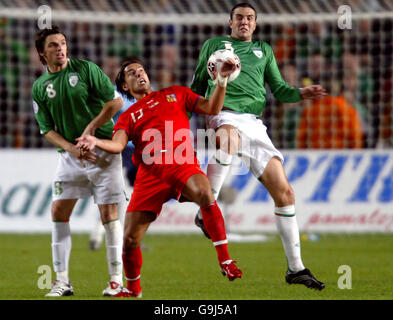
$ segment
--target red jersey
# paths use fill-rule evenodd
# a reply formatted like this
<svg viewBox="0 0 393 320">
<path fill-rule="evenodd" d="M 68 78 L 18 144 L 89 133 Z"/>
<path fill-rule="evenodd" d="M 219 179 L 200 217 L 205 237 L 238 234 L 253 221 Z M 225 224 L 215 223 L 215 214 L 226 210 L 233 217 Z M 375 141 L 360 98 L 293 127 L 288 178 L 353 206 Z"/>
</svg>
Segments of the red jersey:
<svg viewBox="0 0 393 320">
<path fill-rule="evenodd" d="M 147 164 L 158 163 L 188 163 L 189 160 L 194 161 L 194 150 L 192 146 L 188 116 L 187 111 L 192 113 L 200 96 L 191 91 L 189 88 L 180 86 L 171 86 L 171 87 L 150 93 L 150 94 L 138 101 L 120 115 L 119 119 L 114 128 L 114 133 L 118 130 L 123 130 L 128 134 L 128 139 L 132 141 L 135 147 L 133 158 L 134 163 L 138 166 L 142 162 Z"/>
</svg>

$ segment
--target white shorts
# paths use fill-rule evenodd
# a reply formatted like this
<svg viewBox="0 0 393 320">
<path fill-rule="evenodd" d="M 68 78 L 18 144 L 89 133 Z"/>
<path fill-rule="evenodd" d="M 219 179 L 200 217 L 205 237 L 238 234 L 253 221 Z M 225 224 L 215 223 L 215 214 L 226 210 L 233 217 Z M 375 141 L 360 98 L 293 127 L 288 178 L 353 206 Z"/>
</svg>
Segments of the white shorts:
<svg viewBox="0 0 393 320">
<path fill-rule="evenodd" d="M 119 203 L 125 200 L 125 190 L 123 176 L 121 155 L 108 153 L 97 148 L 93 151 L 97 153 L 97 162 L 94 163 L 84 160 L 85 167 L 82 166 L 79 160 L 67 152 L 63 152 L 59 153 L 59 159 L 57 168 L 52 185 L 52 200 L 69 199 L 75 199 L 86 198 L 93 195 L 95 204 L 110 204 Z"/>
<path fill-rule="evenodd" d="M 236 112 L 235 111 L 223 110 L 217 115 L 206 116 L 206 121 L 207 127 L 215 130 L 223 125 L 231 125 L 235 127 L 240 137 L 240 143 L 238 152 L 238 156 L 240 156 L 245 164 L 255 177 L 259 179 L 264 171 L 269 161 L 273 157 L 278 157 L 283 162 L 284 160 L 283 155 L 273 145 L 267 133 L 266 127 L 256 115 Z"/>
</svg>

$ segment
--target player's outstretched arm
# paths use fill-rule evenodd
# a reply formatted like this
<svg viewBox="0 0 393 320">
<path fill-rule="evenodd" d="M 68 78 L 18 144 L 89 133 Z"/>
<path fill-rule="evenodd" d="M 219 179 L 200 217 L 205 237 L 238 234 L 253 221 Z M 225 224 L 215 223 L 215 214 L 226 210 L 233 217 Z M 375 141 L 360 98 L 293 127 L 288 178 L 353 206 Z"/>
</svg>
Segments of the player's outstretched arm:
<svg viewBox="0 0 393 320">
<path fill-rule="evenodd" d="M 218 73 L 216 88 L 210 98 L 208 99 L 201 97 L 198 101 L 195 107 L 194 112 L 198 113 L 214 115 L 218 114 L 221 110 L 223 106 L 225 98 L 226 88 L 228 78 L 236 69 L 236 64 L 234 60 L 230 59 L 223 62 L 220 70 Z"/>
<path fill-rule="evenodd" d="M 300 91 L 302 99 L 318 99 L 322 98 L 327 95 L 326 91 L 322 86 L 318 85 L 311 85 L 300 89 Z"/>
<path fill-rule="evenodd" d="M 103 139 L 99 139 L 91 135 L 87 135 L 80 137 L 76 139 L 77 143 L 77 147 L 86 152 L 91 151 L 96 147 L 101 149 L 110 153 L 114 153 L 114 154 L 122 152 L 126 146 L 128 141 L 128 137 L 125 131 L 121 130 L 117 130 L 112 139 L 113 140 Z"/>
<path fill-rule="evenodd" d="M 102 126 L 111 119 L 112 119 L 115 114 L 123 107 L 123 101 L 120 97 L 109 101 L 105 103 L 101 111 L 87 126 L 81 136 L 82 137 L 86 135 L 94 135 L 95 131 Z"/>
</svg>

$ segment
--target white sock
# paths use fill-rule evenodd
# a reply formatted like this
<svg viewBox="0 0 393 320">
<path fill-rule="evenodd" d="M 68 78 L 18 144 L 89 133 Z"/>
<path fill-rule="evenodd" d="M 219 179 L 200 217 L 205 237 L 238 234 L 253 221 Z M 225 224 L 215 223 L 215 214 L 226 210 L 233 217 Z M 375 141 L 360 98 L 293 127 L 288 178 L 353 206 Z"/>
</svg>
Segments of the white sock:
<svg viewBox="0 0 393 320">
<path fill-rule="evenodd" d="M 275 218 L 276 226 L 281 237 L 288 264 L 289 271 L 296 272 L 305 269 L 301 257 L 301 253 L 299 231 L 297 222 L 295 214 L 295 206 L 293 205 L 283 207 L 275 207 Z"/>
<path fill-rule="evenodd" d="M 98 244 L 99 247 L 102 243 L 104 237 L 105 231 L 104 226 L 103 228 L 102 222 L 100 216 L 97 216 L 98 218 L 93 229 L 92 230 L 90 234 L 90 241 L 96 241 Z"/>
<path fill-rule="evenodd" d="M 69 282 L 68 274 L 69 262 L 70 254 L 72 245 L 71 238 L 71 233 L 70 229 L 69 222 L 53 222 L 52 227 L 52 255 L 54 271 L 56 272 L 56 278 L 67 283 Z"/>
<path fill-rule="evenodd" d="M 124 226 L 125 216 L 128 206 L 129 198 L 128 200 L 124 200 L 119 202 L 118 205 L 118 218 L 120 222 L 121 226 Z"/>
<path fill-rule="evenodd" d="M 233 156 L 221 150 L 217 150 L 213 162 L 209 163 L 207 169 L 207 174 L 211 187 L 215 199 L 217 199 L 222 186 L 229 171 L 231 162 Z"/>
<path fill-rule="evenodd" d="M 115 281 L 123 285 L 122 278 L 122 254 L 123 236 L 123 232 L 122 227 L 119 220 L 115 220 L 104 224 L 106 236 L 107 257 L 109 273 L 111 277 L 111 281 Z"/>
<path fill-rule="evenodd" d="M 60 280 L 66 283 L 70 283 L 69 282 L 68 270 L 64 270 L 66 271 L 61 271 L 56 273 L 56 279 L 59 280 Z"/>
<path fill-rule="evenodd" d="M 207 167 L 207 176 L 209 180 L 214 198 L 217 199 L 222 186 L 227 176 L 230 169 L 230 166 L 233 156 L 219 149 L 216 151 L 216 155 L 212 158 Z M 202 214 L 199 209 L 198 214 L 199 218 L 202 219 Z"/>
</svg>

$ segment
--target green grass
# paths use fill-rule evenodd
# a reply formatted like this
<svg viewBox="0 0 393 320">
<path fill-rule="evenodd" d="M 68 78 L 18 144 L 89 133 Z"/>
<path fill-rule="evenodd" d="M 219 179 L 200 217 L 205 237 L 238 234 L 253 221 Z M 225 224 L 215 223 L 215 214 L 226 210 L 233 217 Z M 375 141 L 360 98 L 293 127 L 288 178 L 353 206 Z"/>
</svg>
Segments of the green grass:
<svg viewBox="0 0 393 320">
<path fill-rule="evenodd" d="M 245 272 L 242 279 L 230 282 L 220 274 L 215 251 L 210 242 L 201 235 L 148 235 L 144 237 L 144 242 L 150 249 L 143 252 L 142 284 L 144 300 L 313 300 L 360 300 L 378 300 L 393 299 L 393 234 L 322 235 L 319 242 L 302 241 L 302 254 L 304 262 L 320 280 L 326 283 L 326 288 L 322 291 L 314 291 L 298 285 L 286 285 L 284 278 L 286 267 L 286 262 L 280 239 L 274 234 L 272 241 L 260 243 L 230 243 L 229 248 L 232 257 L 238 261 L 238 266 Z M 38 289 L 37 282 L 40 276 L 37 272 L 39 265 L 51 266 L 51 235 L 34 235 L 0 234 L 1 257 L 0 264 L 0 299 L 22 300 L 27 299 L 43 299 L 47 290 Z M 105 247 L 96 252 L 88 251 L 88 235 L 74 234 L 70 264 L 70 276 L 76 295 L 63 299 L 105 299 L 100 295 L 108 280 Z M 338 288 L 338 269 L 340 265 L 349 265 L 352 271 L 352 289 L 343 290 Z"/>
</svg>

